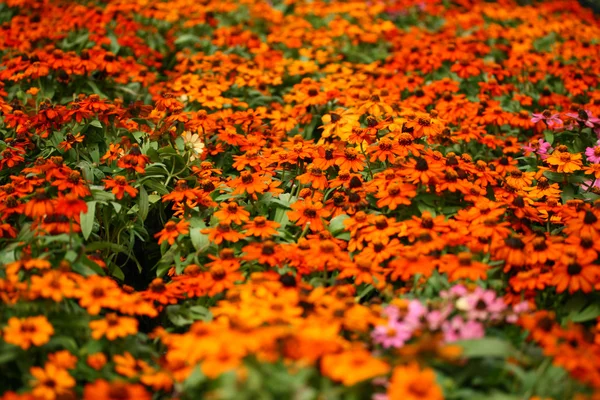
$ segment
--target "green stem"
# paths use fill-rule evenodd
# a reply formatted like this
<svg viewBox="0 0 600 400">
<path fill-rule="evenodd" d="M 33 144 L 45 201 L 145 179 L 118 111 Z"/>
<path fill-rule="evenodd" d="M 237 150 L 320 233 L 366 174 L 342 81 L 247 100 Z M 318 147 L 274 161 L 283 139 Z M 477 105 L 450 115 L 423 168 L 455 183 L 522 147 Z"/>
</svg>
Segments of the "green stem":
<svg viewBox="0 0 600 400">
<path fill-rule="evenodd" d="M 366 154 L 362 144 L 362 141 L 360 144 L 360 148 L 361 152 L 365 158 L 367 165 L 368 170 L 371 180 L 373 179 L 373 173 L 371 167 L 371 165 L 369 159 Z"/>
</svg>

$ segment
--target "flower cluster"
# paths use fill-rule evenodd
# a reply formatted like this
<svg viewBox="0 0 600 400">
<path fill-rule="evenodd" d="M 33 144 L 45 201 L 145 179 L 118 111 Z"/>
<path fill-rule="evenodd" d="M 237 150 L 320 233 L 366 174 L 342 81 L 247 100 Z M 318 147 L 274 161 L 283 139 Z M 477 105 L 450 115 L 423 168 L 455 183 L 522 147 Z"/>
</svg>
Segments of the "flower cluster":
<svg viewBox="0 0 600 400">
<path fill-rule="evenodd" d="M 443 341 L 449 343 L 461 340 L 478 339 L 485 337 L 485 325 L 504 322 L 515 323 L 518 319 L 518 314 L 527 310 L 529 306 L 526 302 L 516 305 L 510 309 L 504 301 L 492 290 L 487 290 L 477 287 L 470 293 L 464 285 L 455 285 L 447 291 L 441 291 L 440 296 L 441 302 L 432 304 L 428 307 L 424 305 L 418 300 L 407 301 L 404 311 L 394 304 L 385 307 L 384 312 L 387 317 L 387 324 L 377 326 L 372 333 L 374 342 L 385 348 L 400 348 L 417 333 L 425 330 L 433 333 L 439 330 L 443 335 Z"/>
<path fill-rule="evenodd" d="M 439 399 L 443 398 L 596 399 L 600 390 L 600 76 L 600 23 L 598 17 L 572 0 L 538 2 L 459 0 L 317 0 L 91 1 L 0 0 L 0 399 L 180 399 L 332 398 Z"/>
</svg>

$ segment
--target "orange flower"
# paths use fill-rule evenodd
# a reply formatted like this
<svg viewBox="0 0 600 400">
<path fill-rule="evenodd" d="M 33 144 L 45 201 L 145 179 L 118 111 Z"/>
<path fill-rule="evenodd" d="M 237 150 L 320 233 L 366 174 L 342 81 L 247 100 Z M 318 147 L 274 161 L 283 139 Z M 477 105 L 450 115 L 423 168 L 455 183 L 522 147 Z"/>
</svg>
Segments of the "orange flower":
<svg viewBox="0 0 600 400">
<path fill-rule="evenodd" d="M 49 354 L 48 357 L 48 363 L 54 365 L 59 368 L 71 369 L 75 368 L 77 361 L 77 357 L 72 354 L 66 350 L 62 350 L 57 352 Z"/>
<path fill-rule="evenodd" d="M 220 244 L 224 241 L 237 242 L 241 239 L 245 237 L 245 234 L 239 232 L 231 228 L 231 224 L 228 222 L 221 222 L 215 227 L 202 229 L 200 233 L 208 234 L 210 241 L 216 244 Z"/>
<path fill-rule="evenodd" d="M 389 373 L 390 368 L 388 364 L 372 356 L 367 350 L 361 349 L 355 349 L 353 350 L 348 350 L 338 354 L 327 354 L 322 358 L 321 367 L 322 373 L 333 380 L 339 381 L 346 386 L 351 386 L 359 382 Z"/>
<path fill-rule="evenodd" d="M 130 197 L 135 198 L 138 192 L 138 190 L 134 188 L 130 185 L 125 177 L 120 175 L 115 175 L 115 176 L 107 178 L 103 180 L 106 189 L 112 189 L 111 192 L 115 195 L 116 199 L 121 200 L 126 192 Z"/>
<path fill-rule="evenodd" d="M 324 227 L 321 218 L 327 218 L 331 213 L 327 210 L 323 208 L 323 204 L 320 202 L 314 202 L 309 198 L 300 203 L 299 201 L 291 205 L 292 211 L 287 212 L 289 219 L 296 222 L 296 225 L 304 227 L 307 223 L 310 224 L 310 230 L 316 232 L 324 229 Z"/>
<path fill-rule="evenodd" d="M 107 357 L 102 353 L 95 353 L 87 356 L 86 363 L 92 368 L 98 371 L 102 369 L 107 362 Z"/>
<path fill-rule="evenodd" d="M 109 340 L 114 340 L 117 338 L 135 334 L 137 334 L 138 322 L 135 318 L 127 317 L 121 317 L 114 313 L 107 314 L 105 319 L 90 321 L 89 325 L 92 330 L 91 336 L 96 340 L 98 340 L 104 336 Z"/>
<path fill-rule="evenodd" d="M 123 168 L 132 171 L 142 174 L 145 173 L 145 168 L 148 163 L 150 163 L 150 158 L 142 153 L 141 150 L 137 144 L 133 144 L 128 154 L 122 157 L 118 160 L 117 165 L 119 168 Z"/>
<path fill-rule="evenodd" d="M 36 367 L 31 367 L 30 372 L 34 379 L 32 383 L 33 388 L 32 393 L 36 399 L 53 400 L 68 393 L 70 388 L 74 387 L 76 383 L 75 379 L 68 373 L 66 369 L 57 366 L 51 363 L 47 363 L 44 368 Z"/>
<path fill-rule="evenodd" d="M 54 333 L 53 326 L 50 324 L 45 316 L 37 316 L 33 317 L 21 318 L 11 317 L 8 321 L 8 325 L 3 330 L 4 336 L 3 338 L 5 342 L 18 346 L 25 350 L 29 349 L 32 345 L 36 346 L 40 346 L 48 342 Z"/>
<path fill-rule="evenodd" d="M 410 198 L 417 196 L 416 188 L 414 185 L 402 183 L 391 183 L 385 191 L 380 191 L 374 196 L 379 199 L 376 203 L 377 207 L 387 207 L 391 210 L 395 210 L 400 205 L 405 205 L 409 206 L 411 202 Z"/>
<path fill-rule="evenodd" d="M 79 221 L 80 213 L 87 213 L 88 209 L 87 203 L 79 198 L 76 194 L 70 193 L 65 196 L 59 196 L 56 202 L 55 209 L 55 213 L 60 214 L 69 218 L 73 218 Z"/>
<path fill-rule="evenodd" d="M 473 281 L 482 280 L 486 279 L 487 275 L 487 270 L 490 268 L 485 264 L 472 260 L 472 254 L 465 252 L 456 255 L 450 254 L 443 255 L 440 261 L 439 272 L 448 274 L 448 280 L 451 282 L 461 279 L 469 279 Z"/>
<path fill-rule="evenodd" d="M 112 382 L 110 383 L 104 380 L 98 380 L 93 383 L 85 385 L 83 396 L 83 400 L 105 400 L 109 399 L 130 400 L 151 400 L 151 396 L 141 384 L 133 384 L 122 382 Z"/>
<path fill-rule="evenodd" d="M 580 153 L 573 154 L 567 151 L 558 151 L 558 148 L 545 160 L 548 164 L 556 166 L 558 172 L 570 173 L 582 169 L 582 154 Z"/>
<path fill-rule="evenodd" d="M 307 172 L 301 175 L 297 176 L 298 181 L 303 184 L 309 184 L 310 182 L 312 188 L 316 190 L 323 190 L 327 188 L 328 184 L 326 173 L 322 169 L 311 164 L 307 168 Z"/>
<path fill-rule="evenodd" d="M 221 210 L 214 213 L 214 216 L 222 222 L 226 222 L 238 224 L 242 224 L 244 222 L 249 220 L 250 213 L 233 201 L 226 203 L 224 202 L 220 204 Z"/>
<path fill-rule="evenodd" d="M 572 258 L 569 263 L 558 263 L 553 270 L 552 284 L 556 286 L 556 291 L 559 293 L 563 293 L 568 287 L 569 293 L 573 293 L 577 291 L 581 291 L 585 293 L 591 292 L 596 284 L 598 284 L 600 275 L 600 269 L 598 266 L 591 264 L 583 264 L 577 261 L 579 260 Z"/>
<path fill-rule="evenodd" d="M 234 189 L 232 194 L 238 194 L 247 193 L 253 195 L 257 193 L 264 193 L 268 189 L 269 185 L 270 179 L 258 173 L 254 173 L 254 174 L 249 171 L 242 171 L 239 178 L 234 179 L 230 181 L 229 186 Z"/>
<path fill-rule="evenodd" d="M 179 222 L 169 221 L 166 223 L 164 229 L 154 235 L 155 238 L 158 238 L 158 243 L 159 245 L 166 241 L 167 241 L 169 245 L 173 245 L 178 236 L 188 234 L 189 230 L 190 223 L 184 220 L 180 220 Z"/>
<path fill-rule="evenodd" d="M 365 158 L 357 149 L 353 148 L 345 148 L 342 152 L 336 153 L 335 158 L 335 164 L 339 166 L 341 170 L 354 171 L 363 171 L 365 164 Z"/>
<path fill-rule="evenodd" d="M 115 309 L 118 308 L 122 300 L 122 293 L 115 281 L 108 278 L 95 275 L 92 275 L 82 282 L 77 291 L 76 295 L 79 299 L 79 302 L 82 307 L 86 308 L 88 313 L 92 315 L 97 315 L 103 307 Z"/>
<path fill-rule="evenodd" d="M 23 211 L 26 216 L 32 217 L 39 217 L 53 213 L 55 207 L 54 200 L 50 199 L 46 193 L 45 189 L 41 188 L 36 190 L 34 197 L 27 202 Z"/>
<path fill-rule="evenodd" d="M 277 228 L 279 228 L 280 224 L 274 221 L 270 221 L 262 216 L 258 216 L 253 219 L 255 220 L 249 222 L 244 225 L 245 233 L 248 236 L 255 236 L 260 238 L 265 239 L 272 236 L 277 234 Z"/>
<path fill-rule="evenodd" d="M 366 284 L 370 284 L 377 288 L 383 288 L 386 282 L 385 277 L 382 273 L 383 272 L 383 268 L 379 266 L 379 262 L 374 262 L 373 259 L 367 257 L 361 254 L 362 255 L 357 256 L 353 263 L 344 263 L 340 270 L 341 270 L 337 277 L 340 280 L 346 278 L 354 278 L 354 285 Z"/>
<path fill-rule="evenodd" d="M 103 163 L 110 163 L 118 159 L 124 153 L 123 150 L 120 146 L 120 144 L 115 144 L 111 143 L 107 152 L 100 160 Z"/>
<path fill-rule="evenodd" d="M 415 363 L 408 364 L 410 365 L 395 367 L 387 393 L 390 400 L 444 400 L 443 392 L 436 382 L 436 377 L 435 372 L 431 369 L 427 368 L 423 370 Z"/>
<path fill-rule="evenodd" d="M 352 131 L 352 128 L 359 125 L 359 121 L 360 115 L 356 114 L 354 109 L 342 110 L 344 109 L 338 109 L 322 116 L 322 120 L 324 124 L 321 128 L 323 129 L 322 134 L 322 138 L 327 138 L 334 135 L 338 137 L 344 141 L 348 139 Z"/>
</svg>

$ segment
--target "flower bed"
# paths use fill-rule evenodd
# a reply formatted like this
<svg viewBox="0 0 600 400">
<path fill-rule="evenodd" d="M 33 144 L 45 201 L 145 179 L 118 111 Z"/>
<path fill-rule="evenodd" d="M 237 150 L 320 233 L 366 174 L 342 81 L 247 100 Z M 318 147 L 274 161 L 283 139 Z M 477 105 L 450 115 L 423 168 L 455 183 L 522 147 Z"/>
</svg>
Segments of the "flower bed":
<svg viewBox="0 0 600 400">
<path fill-rule="evenodd" d="M 511 1 L 238 1 L 64 1 L 4 0 L 0 4 L 0 399 L 361 399 L 388 400 L 485 399 L 598 399 L 600 395 L 600 139 L 600 20 L 573 1 L 550 1 L 521 6 Z"/>
</svg>

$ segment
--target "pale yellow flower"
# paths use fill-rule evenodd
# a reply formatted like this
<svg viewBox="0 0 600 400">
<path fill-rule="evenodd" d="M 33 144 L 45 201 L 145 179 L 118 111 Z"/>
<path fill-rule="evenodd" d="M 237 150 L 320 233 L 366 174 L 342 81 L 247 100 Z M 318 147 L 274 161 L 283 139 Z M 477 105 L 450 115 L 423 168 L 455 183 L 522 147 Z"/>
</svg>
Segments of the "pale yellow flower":
<svg viewBox="0 0 600 400">
<path fill-rule="evenodd" d="M 189 131 L 185 131 L 182 135 L 185 145 L 186 149 L 191 150 L 192 153 L 190 157 L 191 161 L 195 160 L 199 155 L 203 153 L 205 147 L 204 143 L 198 134 L 193 134 Z"/>
</svg>

